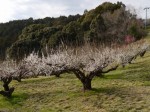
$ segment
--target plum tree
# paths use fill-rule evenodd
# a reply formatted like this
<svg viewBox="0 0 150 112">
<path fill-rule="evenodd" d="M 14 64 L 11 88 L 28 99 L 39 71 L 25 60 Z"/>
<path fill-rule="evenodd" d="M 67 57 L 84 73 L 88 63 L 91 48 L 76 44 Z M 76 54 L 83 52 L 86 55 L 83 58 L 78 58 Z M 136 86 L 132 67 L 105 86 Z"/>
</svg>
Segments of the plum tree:
<svg viewBox="0 0 150 112">
<path fill-rule="evenodd" d="M 27 63 L 26 63 L 22 61 L 19 63 L 15 62 L 17 61 L 10 60 L 6 60 L 0 63 L 0 81 L 4 82 L 3 83 L 3 86 L 4 90 L 0 91 L 0 94 L 6 97 L 11 97 L 12 94 L 15 88 L 13 87 L 9 87 L 9 83 L 10 84 L 12 80 L 17 80 L 19 83 L 21 80 L 21 78 L 25 77 L 25 74 L 26 76 L 29 72 L 29 69 L 27 67 Z"/>
<path fill-rule="evenodd" d="M 79 48 L 74 48 L 76 49 L 69 48 L 61 50 L 59 50 L 52 54 L 50 54 L 45 58 L 43 60 L 45 64 L 46 62 L 48 66 L 49 65 L 51 69 L 51 74 L 59 75 L 63 73 L 69 73 L 71 72 L 75 74 L 78 79 L 82 82 L 84 90 L 88 90 L 92 89 L 91 86 L 91 82 L 95 75 L 96 76 L 98 74 L 105 73 L 112 70 L 116 69 L 118 66 L 117 61 L 115 63 L 115 60 L 117 60 L 117 52 L 119 52 L 114 49 L 106 47 L 106 48 L 102 47 L 102 46 L 98 48 L 99 47 L 94 47 L 90 45 L 86 45 Z M 110 68 L 107 70 L 103 71 L 103 69 L 109 66 L 110 64 L 114 64 L 116 66 L 114 67 Z"/>
<path fill-rule="evenodd" d="M 0 80 L 3 82 L 3 86 L 4 90 L 0 91 L 0 94 L 4 95 L 2 96 L 10 97 L 14 90 L 14 87 L 11 87 L 10 89 L 9 84 L 13 79 L 13 76 L 15 76 L 15 74 L 18 69 L 19 68 L 15 65 L 17 64 L 12 61 L 4 61 L 4 62 L 0 64 Z"/>
<path fill-rule="evenodd" d="M 130 63 L 134 60 L 139 56 L 144 56 L 144 55 L 149 48 L 150 46 L 146 41 L 142 40 L 135 42 L 124 46 L 120 48 L 121 52 L 122 52 L 120 56 L 120 64 L 124 67 L 128 64 L 132 64 Z"/>
</svg>

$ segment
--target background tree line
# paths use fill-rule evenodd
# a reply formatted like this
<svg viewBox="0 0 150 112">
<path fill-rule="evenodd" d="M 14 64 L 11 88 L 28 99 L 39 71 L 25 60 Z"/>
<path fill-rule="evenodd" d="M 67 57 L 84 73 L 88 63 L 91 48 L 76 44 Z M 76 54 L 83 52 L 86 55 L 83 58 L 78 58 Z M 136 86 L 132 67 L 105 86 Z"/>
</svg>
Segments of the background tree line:
<svg viewBox="0 0 150 112">
<path fill-rule="evenodd" d="M 67 17 L 63 16 L 61 16 L 57 18 L 45 17 L 47 18 L 41 19 L 37 19 L 35 20 L 32 18 L 27 19 L 23 20 L 16 20 L 5 23 L 0 23 L 0 57 L 1 59 L 5 59 L 6 54 L 6 50 L 10 47 L 17 41 L 19 40 L 19 36 L 23 33 L 25 33 L 28 31 L 24 32 L 25 30 L 30 29 L 30 34 L 31 32 L 36 30 L 34 26 L 38 25 L 37 26 L 37 27 L 41 25 L 42 26 L 44 27 L 39 27 L 40 30 L 40 28 L 49 27 L 58 26 L 62 26 L 72 21 L 78 20 L 77 19 L 81 16 L 78 14 L 73 16 L 71 15 Z M 24 28 L 24 31 L 21 31 L 23 30 Z M 33 28 L 32 26 L 33 24 Z"/>
<path fill-rule="evenodd" d="M 30 18 L 27 20 L 21 20 L 13 21 L 4 24 L 0 24 L 0 55 L 4 60 L 5 56 L 6 50 L 10 57 L 16 59 L 21 59 L 29 54 L 33 51 L 38 52 L 44 51 L 45 47 L 47 46 L 51 48 L 56 48 L 63 43 L 64 44 L 70 46 L 78 46 L 83 45 L 87 40 L 89 43 L 100 44 L 104 44 L 110 45 L 110 43 L 124 44 L 126 42 L 131 41 L 129 40 L 135 41 L 140 39 L 146 35 L 146 32 L 142 29 L 144 28 L 142 19 L 136 19 L 136 15 L 130 13 L 130 11 L 126 10 L 126 6 L 121 2 L 114 3 L 106 2 L 93 9 L 89 11 L 85 10 L 84 15 L 67 16 L 69 17 L 62 16 L 55 18 L 45 17 L 47 18 L 34 20 Z"/>
</svg>

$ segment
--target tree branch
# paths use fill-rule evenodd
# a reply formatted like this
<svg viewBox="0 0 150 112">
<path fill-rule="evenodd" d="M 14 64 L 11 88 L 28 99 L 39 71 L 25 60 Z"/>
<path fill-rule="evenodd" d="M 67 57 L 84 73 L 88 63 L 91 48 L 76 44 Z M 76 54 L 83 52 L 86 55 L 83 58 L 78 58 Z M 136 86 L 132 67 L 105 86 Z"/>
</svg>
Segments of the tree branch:
<svg viewBox="0 0 150 112">
<path fill-rule="evenodd" d="M 108 72 L 116 70 L 119 66 L 120 65 L 117 65 L 111 68 L 106 71 L 102 71 L 102 73 L 108 73 Z"/>
</svg>

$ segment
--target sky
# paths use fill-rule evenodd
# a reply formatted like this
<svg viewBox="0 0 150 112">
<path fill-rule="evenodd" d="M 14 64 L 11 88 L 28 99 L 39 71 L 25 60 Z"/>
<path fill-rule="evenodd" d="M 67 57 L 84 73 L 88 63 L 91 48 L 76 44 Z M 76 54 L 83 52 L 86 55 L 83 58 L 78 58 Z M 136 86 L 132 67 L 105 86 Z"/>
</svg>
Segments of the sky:
<svg viewBox="0 0 150 112">
<path fill-rule="evenodd" d="M 27 19 L 31 17 L 32 17 L 35 19 L 47 17 L 55 17 L 72 15 L 79 14 L 83 14 L 83 13 L 85 9 L 89 10 L 94 8 L 101 4 L 102 3 L 107 1 L 115 3 L 119 0 L 2 0 L 1 0 L 0 5 L 0 23 L 9 22 L 7 21 L 22 19 Z M 145 12 L 143 9 L 146 7 L 150 7 L 150 0 L 120 0 L 122 2 L 130 9 L 133 11 L 134 7 L 136 10 L 136 14 L 137 12 L 138 16 L 144 18 L 145 16 Z M 148 10 L 148 16 L 150 19 L 150 10 Z"/>
</svg>

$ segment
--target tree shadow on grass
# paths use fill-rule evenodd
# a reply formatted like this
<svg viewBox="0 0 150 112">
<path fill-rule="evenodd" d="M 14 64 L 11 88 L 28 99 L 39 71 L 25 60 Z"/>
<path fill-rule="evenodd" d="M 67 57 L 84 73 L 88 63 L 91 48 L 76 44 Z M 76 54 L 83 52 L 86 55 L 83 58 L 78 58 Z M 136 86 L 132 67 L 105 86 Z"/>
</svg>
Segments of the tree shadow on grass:
<svg viewBox="0 0 150 112">
<path fill-rule="evenodd" d="M 29 97 L 29 95 L 25 93 L 15 93 L 11 96 L 13 97 L 7 98 L 4 99 L 7 101 L 12 105 L 14 105 L 21 106 L 24 101 Z"/>
<path fill-rule="evenodd" d="M 141 94 L 138 93 L 134 88 L 135 87 L 131 88 L 133 87 L 125 88 L 112 87 L 109 87 L 105 88 L 93 88 L 92 91 L 96 94 L 97 94 L 98 97 L 100 94 L 101 93 L 103 93 L 109 96 L 111 96 L 111 95 L 119 97 L 125 99 L 128 97 L 130 97 L 130 99 L 140 99 L 141 98 Z M 143 94 L 145 94 L 144 92 Z"/>
<path fill-rule="evenodd" d="M 96 93 L 105 93 L 109 95 L 117 93 L 115 92 L 120 90 L 119 89 L 114 87 L 108 88 L 109 87 L 105 88 L 93 88 L 92 91 Z"/>
</svg>

